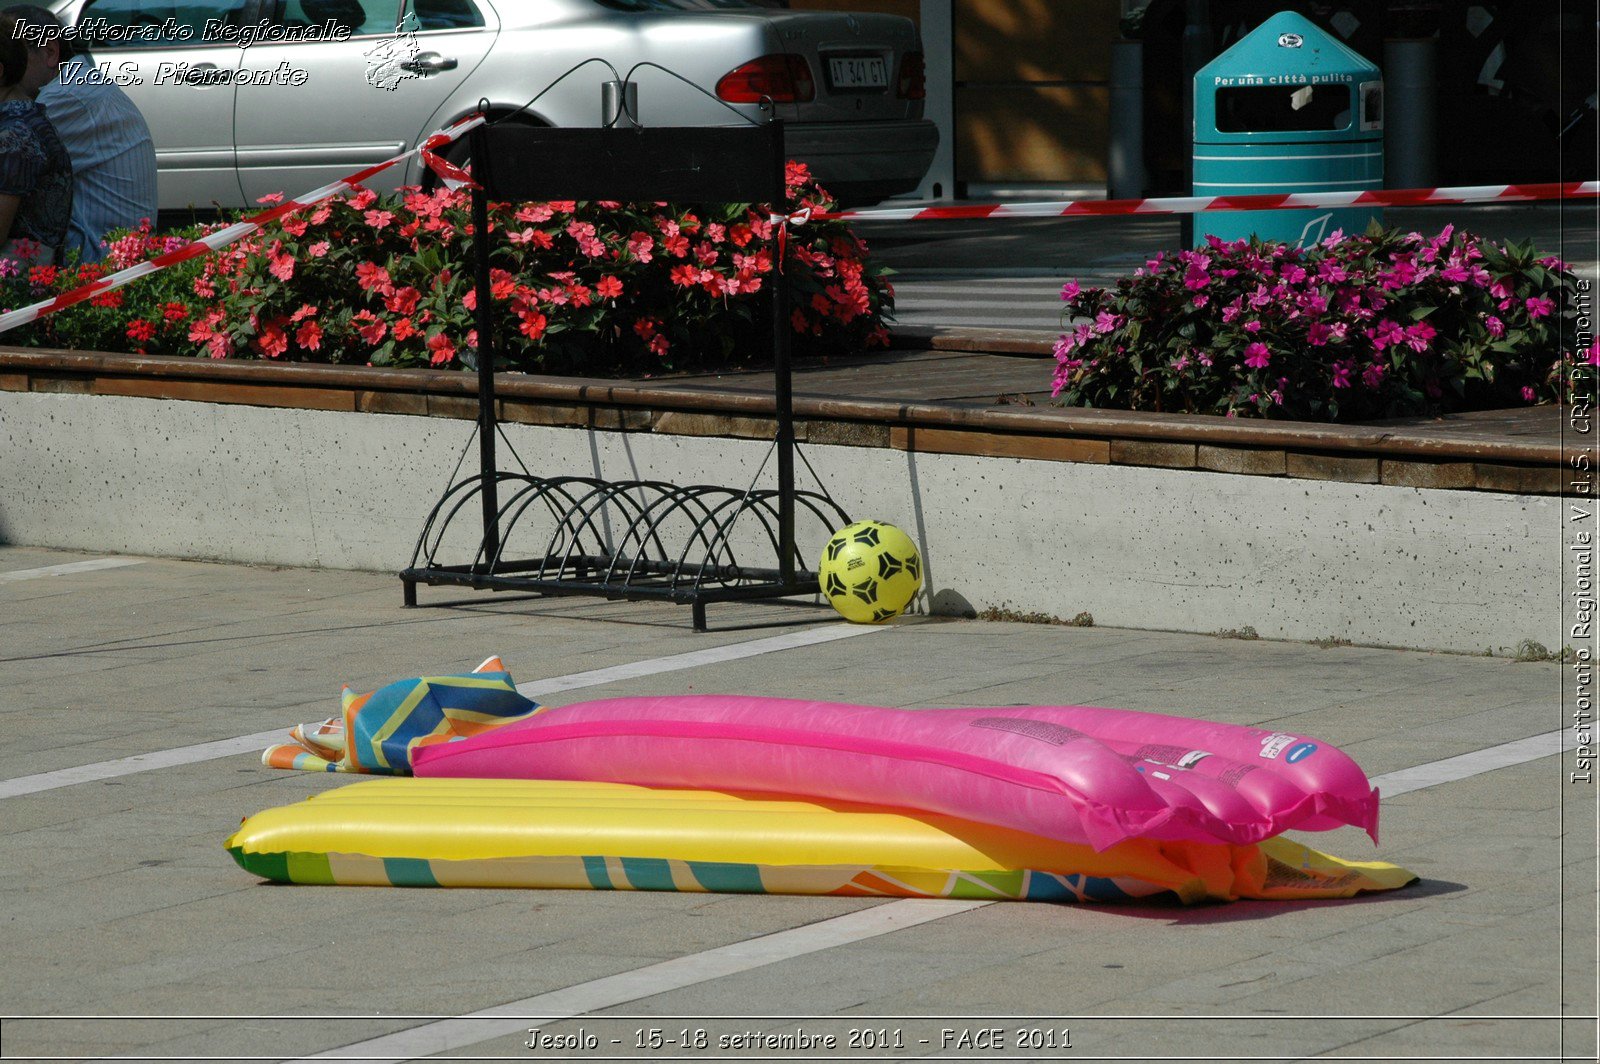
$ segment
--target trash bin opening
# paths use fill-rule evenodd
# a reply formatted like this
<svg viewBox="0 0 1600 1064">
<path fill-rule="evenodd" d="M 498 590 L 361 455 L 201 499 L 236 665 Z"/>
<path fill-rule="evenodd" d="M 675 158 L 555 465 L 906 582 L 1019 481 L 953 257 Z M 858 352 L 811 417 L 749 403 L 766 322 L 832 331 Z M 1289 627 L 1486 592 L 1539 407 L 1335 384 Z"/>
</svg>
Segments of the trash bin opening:
<svg viewBox="0 0 1600 1064">
<path fill-rule="evenodd" d="M 1346 83 L 1291 86 L 1244 86 L 1218 88 L 1216 98 L 1217 131 L 1230 133 L 1328 131 L 1348 129 L 1352 118 L 1351 88 Z"/>
</svg>

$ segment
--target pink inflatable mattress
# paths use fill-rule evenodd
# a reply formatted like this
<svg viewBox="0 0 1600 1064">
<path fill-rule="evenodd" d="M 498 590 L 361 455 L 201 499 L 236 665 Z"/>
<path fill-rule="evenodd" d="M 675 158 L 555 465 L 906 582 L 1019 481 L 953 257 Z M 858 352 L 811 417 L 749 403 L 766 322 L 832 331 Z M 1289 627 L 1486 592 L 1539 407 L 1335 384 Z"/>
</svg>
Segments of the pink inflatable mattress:
<svg viewBox="0 0 1600 1064">
<path fill-rule="evenodd" d="M 724 695 L 620 698 L 555 708 L 475 737 L 416 751 L 417 776 L 598 781 L 660 787 L 767 793 L 861 802 L 961 817 L 1103 849 L 1128 838 L 1253 844 L 1288 830 L 1326 830 L 1353 824 L 1377 839 L 1378 794 L 1354 760 L 1326 743 L 1301 735 L 1142 712 L 1082 707 L 905 710 L 798 700 Z"/>
</svg>

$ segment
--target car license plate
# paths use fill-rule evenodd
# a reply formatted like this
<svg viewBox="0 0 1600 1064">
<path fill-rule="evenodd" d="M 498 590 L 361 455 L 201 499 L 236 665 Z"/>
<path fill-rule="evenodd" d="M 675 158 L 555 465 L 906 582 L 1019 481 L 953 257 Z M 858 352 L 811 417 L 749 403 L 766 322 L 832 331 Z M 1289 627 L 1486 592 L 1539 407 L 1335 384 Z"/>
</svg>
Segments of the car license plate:
<svg viewBox="0 0 1600 1064">
<path fill-rule="evenodd" d="M 887 88 L 888 82 L 887 65 L 883 57 L 834 57 L 829 60 L 830 83 L 835 90 L 854 90 Z"/>
</svg>

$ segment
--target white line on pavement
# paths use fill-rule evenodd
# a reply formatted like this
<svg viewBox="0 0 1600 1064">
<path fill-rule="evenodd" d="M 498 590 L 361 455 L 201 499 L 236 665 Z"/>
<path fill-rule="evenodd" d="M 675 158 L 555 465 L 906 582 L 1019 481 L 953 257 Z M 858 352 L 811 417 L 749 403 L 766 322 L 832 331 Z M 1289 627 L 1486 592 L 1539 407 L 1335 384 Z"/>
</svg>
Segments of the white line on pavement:
<svg viewBox="0 0 1600 1064">
<path fill-rule="evenodd" d="M 896 286 L 896 303 L 903 296 L 911 297 L 934 293 L 967 294 L 978 288 L 1004 293 L 1008 296 L 1038 296 L 1054 298 L 1058 301 L 1062 283 L 1051 281 L 1014 281 L 977 279 L 929 281 L 919 280 L 902 282 Z"/>
<path fill-rule="evenodd" d="M 100 558 L 30 569 L 0 572 L 0 584 L 136 565 L 144 563 L 142 559 L 115 558 Z"/>
<path fill-rule="evenodd" d="M 819 644 L 883 630 L 873 626 L 840 624 L 817 629 L 805 629 L 766 638 L 714 647 L 639 662 L 631 663 L 517 685 L 518 691 L 528 698 L 542 697 L 563 691 L 741 659 L 789 649 Z"/>
<path fill-rule="evenodd" d="M 491 1039 L 525 1032 L 529 1020 L 553 1021 L 610 1008 L 797 957 L 995 904 L 991 901 L 903 899 L 823 921 L 605 977 L 335 1049 L 297 1060 L 358 1060 L 394 1064 L 452 1051 Z M 1372 778 L 1389 797 L 1553 755 L 1576 744 L 1569 730 L 1543 734 Z"/>
<path fill-rule="evenodd" d="M 1388 798 L 1441 784 L 1468 778 L 1501 768 L 1513 766 L 1576 748 L 1576 737 L 1569 728 L 1541 734 L 1411 768 L 1388 773 L 1373 778 L 1371 782 L 1379 788 L 1383 797 Z"/>
<path fill-rule="evenodd" d="M 934 296 L 918 299 L 913 293 L 903 299 L 897 297 L 896 310 L 953 310 L 961 308 L 976 308 L 1004 312 L 1003 308 L 994 297 L 982 297 L 971 299 L 954 299 Z M 1018 316 L 1040 317 L 1045 313 L 1039 308 L 1024 305 L 1019 308 Z M 986 315 L 979 315 L 980 319 Z"/>
<path fill-rule="evenodd" d="M 1021 286 L 1054 285 L 1057 289 L 1068 280 L 1076 280 L 1083 286 L 1090 278 L 1110 283 L 1118 280 L 1144 265 L 1141 260 L 1127 262 L 1041 269 L 1030 273 L 995 273 L 991 271 L 931 268 L 921 270 L 911 269 L 898 270 L 891 278 L 897 290 L 902 282 L 917 284 L 962 281 L 969 283 L 996 283 Z"/>
<path fill-rule="evenodd" d="M 897 289 L 902 280 L 919 282 L 925 280 L 965 279 L 972 281 L 997 281 L 1009 283 L 1035 283 L 1041 279 L 1068 278 L 1082 274 L 1082 268 L 1073 266 L 1021 267 L 1008 267 L 1001 273 L 991 267 L 903 266 L 897 268 L 891 278 Z M 1098 272 L 1114 272 L 1101 263 Z M 1128 266 L 1129 273 L 1141 263 L 1135 262 Z M 1111 266 L 1122 266 L 1123 260 L 1114 261 Z"/>
<path fill-rule="evenodd" d="M 904 326 L 925 327 L 953 330 L 1007 331 L 1022 334 L 1021 338 L 1052 343 L 1063 333 L 1064 327 L 1047 319 L 1025 315 L 981 316 L 947 315 L 932 311 L 908 310 L 899 324 Z M 1050 383 L 1050 371 L 1045 367 L 1049 354 L 1015 356 L 1035 363 L 1034 375 L 1044 382 L 1041 386 L 1035 383 L 1036 390 L 1047 390 Z M 1023 390 L 1018 383 L 1018 379 L 1013 379 L 1011 390 Z M 992 357 L 1002 358 L 1014 356 L 1000 355 Z M 1008 389 L 996 387 L 996 391 Z"/>
<path fill-rule="evenodd" d="M 874 626 L 839 624 L 599 669 L 518 684 L 516 689 L 526 697 L 535 698 L 569 690 L 730 661 L 862 635 L 884 630 Z M 30 775 L 0 781 L 0 800 L 68 786 L 259 751 L 266 745 L 283 741 L 287 725 L 263 732 Z"/>
<path fill-rule="evenodd" d="M 525 1035 L 530 1017 L 551 1020 L 573 1017 L 889 933 L 993 904 L 988 901 L 934 900 L 909 899 L 882 904 L 826 920 L 681 957 L 425 1025 L 295 1060 L 358 1060 L 394 1064 L 448 1051 L 507 1035 Z"/>
<path fill-rule="evenodd" d="M 234 738 L 226 739 L 35 774 L 0 781 L 0 799 L 16 797 L 78 784 L 114 778 L 159 769 L 201 762 L 253 751 L 258 752 L 271 743 L 283 741 L 286 729 L 277 729 Z"/>
</svg>

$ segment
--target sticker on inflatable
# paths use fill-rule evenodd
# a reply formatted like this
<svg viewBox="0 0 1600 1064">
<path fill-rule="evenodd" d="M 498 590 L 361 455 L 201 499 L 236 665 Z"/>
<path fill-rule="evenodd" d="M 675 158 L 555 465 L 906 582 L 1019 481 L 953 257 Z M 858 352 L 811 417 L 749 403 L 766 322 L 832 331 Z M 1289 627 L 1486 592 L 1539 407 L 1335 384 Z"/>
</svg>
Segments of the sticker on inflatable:
<svg viewBox="0 0 1600 1064">
<path fill-rule="evenodd" d="M 1147 773 L 1155 778 L 1163 780 L 1171 780 L 1172 776 L 1168 773 L 1160 771 L 1158 769 L 1172 767 L 1162 762 L 1146 759 L 1146 763 L 1142 764 L 1137 764 L 1133 767 L 1140 773 Z M 1147 769 L 1146 764 L 1157 766 L 1155 769 Z"/>
<path fill-rule="evenodd" d="M 1010 732 L 1059 746 L 1085 737 L 1083 732 L 1067 727 L 1039 721 L 1005 717 L 984 717 L 970 722 L 972 726 Z"/>
<path fill-rule="evenodd" d="M 1238 763 L 1217 777 L 1218 782 L 1235 789 L 1241 780 L 1250 773 L 1258 771 L 1258 766 L 1246 763 Z"/>
<path fill-rule="evenodd" d="M 1205 758 L 1212 756 L 1209 751 L 1199 750 L 1193 750 L 1186 753 L 1176 760 L 1176 767 L 1187 769 L 1191 768 Z"/>
<path fill-rule="evenodd" d="M 1285 763 L 1293 764 L 1303 760 L 1315 753 L 1318 748 L 1315 743 L 1303 742 L 1289 749 L 1285 757 Z"/>
<path fill-rule="evenodd" d="M 1285 748 L 1296 742 L 1297 737 L 1286 733 L 1274 733 L 1261 740 L 1261 748 L 1259 756 L 1268 759 L 1276 759 Z"/>
</svg>

